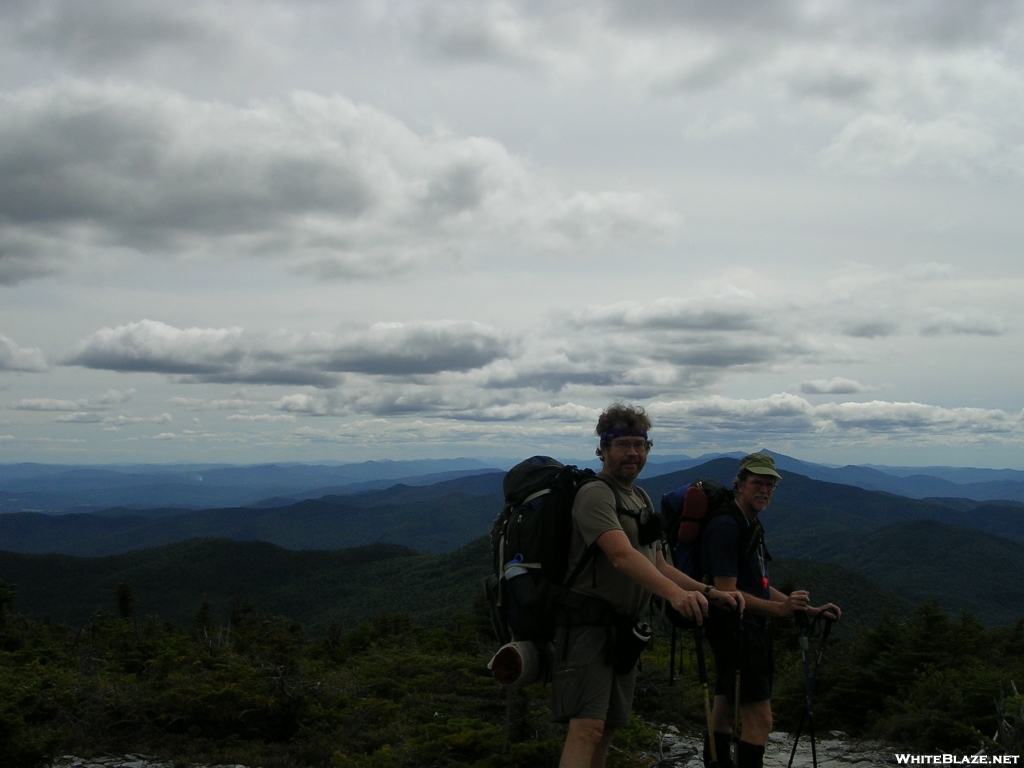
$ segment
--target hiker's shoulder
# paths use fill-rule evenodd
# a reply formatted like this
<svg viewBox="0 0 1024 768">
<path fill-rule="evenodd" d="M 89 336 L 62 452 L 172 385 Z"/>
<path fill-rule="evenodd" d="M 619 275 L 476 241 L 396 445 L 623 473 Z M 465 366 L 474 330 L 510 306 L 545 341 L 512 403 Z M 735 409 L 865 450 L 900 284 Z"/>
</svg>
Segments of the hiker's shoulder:
<svg viewBox="0 0 1024 768">
<path fill-rule="evenodd" d="M 734 532 L 738 533 L 740 529 L 740 522 L 739 517 L 742 513 L 732 504 L 710 514 L 710 516 L 705 526 L 705 529 L 709 535 L 713 532 L 730 533 Z"/>
<path fill-rule="evenodd" d="M 609 504 L 614 507 L 616 503 L 616 495 L 609 483 L 598 476 L 594 476 L 581 485 L 577 491 L 574 506 L 578 507 Z"/>
</svg>

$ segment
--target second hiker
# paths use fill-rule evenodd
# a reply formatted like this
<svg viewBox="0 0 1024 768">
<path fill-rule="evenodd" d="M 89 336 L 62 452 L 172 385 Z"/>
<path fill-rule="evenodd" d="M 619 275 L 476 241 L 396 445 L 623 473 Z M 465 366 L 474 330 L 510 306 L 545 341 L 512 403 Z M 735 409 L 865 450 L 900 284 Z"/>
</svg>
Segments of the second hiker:
<svg viewBox="0 0 1024 768">
<path fill-rule="evenodd" d="M 811 619 L 821 614 L 833 620 L 840 619 L 841 610 L 834 603 L 812 608 L 808 591 L 797 590 L 787 595 L 769 585 L 768 557 L 758 516 L 768 505 L 780 477 L 770 454 L 754 453 L 742 458 L 734 484 L 733 513 L 716 515 L 710 519 L 701 539 L 701 559 L 715 586 L 723 590 L 740 589 L 745 596 L 745 612 L 740 626 L 732 616 L 720 612 L 708 618 L 707 634 L 716 660 L 717 677 L 712 717 L 719 768 L 730 767 L 729 749 L 733 717 L 735 671 L 739 668 L 741 685 L 739 710 L 743 734 L 737 748 L 737 768 L 761 768 L 763 761 L 764 748 L 772 728 L 771 698 L 774 667 L 772 648 L 771 618 L 791 617 L 795 612 L 805 612 Z M 706 748 L 705 762 L 710 761 Z"/>
</svg>

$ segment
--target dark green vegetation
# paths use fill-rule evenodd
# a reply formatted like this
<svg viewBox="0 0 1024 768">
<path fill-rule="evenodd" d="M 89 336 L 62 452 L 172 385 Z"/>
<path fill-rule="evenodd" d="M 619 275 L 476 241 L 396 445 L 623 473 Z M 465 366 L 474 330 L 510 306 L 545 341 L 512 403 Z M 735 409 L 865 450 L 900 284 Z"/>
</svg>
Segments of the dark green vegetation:
<svg viewBox="0 0 1024 768">
<path fill-rule="evenodd" d="M 398 545 L 378 545 L 335 551 L 291 551 L 261 542 L 237 542 L 225 540 L 195 540 L 103 558 L 82 558 L 63 555 L 29 555 L 0 552 L 0 577 L 17 587 L 19 610 L 39 620 L 46 618 L 78 627 L 87 622 L 97 610 L 112 610 L 111 596 L 118 583 L 130 583 L 135 593 L 138 615 L 156 615 L 179 624 L 188 624 L 200 601 L 207 598 L 216 619 L 226 620 L 234 604 L 254 604 L 263 613 L 292 616 L 312 633 L 321 634 L 332 624 L 350 628 L 385 611 L 407 613 L 420 622 L 433 622 L 458 611 L 469 610 L 490 567 L 489 543 L 481 539 L 457 551 L 441 555 L 420 554 Z"/>
<path fill-rule="evenodd" d="M 97 610 L 114 610 L 111 596 L 120 582 L 132 585 L 138 616 L 152 615 L 187 625 L 201 600 L 209 600 L 214 619 L 225 621 L 234 606 L 249 604 L 266 614 L 291 616 L 313 634 L 322 634 L 332 623 L 347 629 L 384 611 L 406 613 L 419 622 L 430 623 L 471 607 L 491 566 L 488 540 L 482 538 L 459 550 L 441 555 L 420 554 L 394 545 L 377 545 L 338 551 L 289 551 L 265 543 L 218 540 L 198 540 L 104 558 L 82 558 L 59 555 L 26 555 L 0 552 L 0 577 L 18 588 L 18 610 L 38 620 L 48 619 L 78 627 L 86 623 Z M 913 610 L 911 604 L 837 565 L 781 559 L 774 563 L 774 577 L 779 585 L 810 589 L 816 600 L 838 602 L 846 612 L 845 626 L 876 624 L 885 608 L 905 616 Z"/>
<path fill-rule="evenodd" d="M 378 768 L 434 766 L 555 766 L 565 731 L 548 722 L 546 687 L 534 686 L 512 696 L 508 751 L 503 751 L 507 695 L 489 678 L 484 664 L 496 647 L 480 609 L 449 616 L 443 624 L 428 629 L 401 615 L 385 615 L 345 632 L 333 626 L 321 637 L 309 638 L 298 623 L 236 604 L 227 623 L 214 620 L 208 605 L 199 603 L 192 619 L 184 628 L 155 619 L 137 620 L 133 589 L 122 583 L 109 598 L 119 615 L 99 614 L 81 629 L 38 623 L 9 611 L 13 590 L 0 583 L 0 749 L 5 767 L 28 768 L 55 754 L 92 755 L 140 751 L 181 760 L 256 765 L 272 768 L 319 766 Z M 834 641 L 821 672 L 816 712 L 819 731 L 839 727 L 854 735 L 884 737 L 906 749 L 999 752 L 990 737 L 999 726 L 1000 706 L 1007 726 L 1024 729 L 1024 700 L 1012 693 L 1011 681 L 1024 679 L 1024 621 L 1009 629 L 986 629 L 968 616 L 955 621 L 931 603 L 907 620 L 887 619 L 855 639 Z M 703 716 L 690 636 L 681 638 L 682 676 L 668 687 L 668 644 L 660 634 L 639 678 L 634 724 L 619 733 L 610 766 L 648 765 L 639 753 L 657 748 L 650 725 L 675 724 L 685 731 L 698 732 Z M 778 727 L 793 727 L 803 698 L 793 626 L 781 621 L 776 637 L 779 670 L 776 707 Z M 1004 741 L 1017 754 L 1021 747 Z"/>
<path fill-rule="evenodd" d="M 924 752 L 967 752 L 989 744 L 997 732 L 1008 752 L 1019 755 L 1024 751 L 1024 697 L 1017 692 L 1024 691 L 1024 619 L 1009 628 L 986 629 L 968 612 L 954 620 L 931 599 L 922 604 L 910 620 L 898 621 L 890 615 L 855 641 L 827 651 L 828 663 L 821 668 L 815 698 L 815 719 L 822 729 L 840 728 L 849 732 L 871 735 Z M 779 723 L 786 726 L 798 712 L 803 692 L 795 655 L 789 654 L 778 679 L 783 682 L 777 698 L 780 712 L 790 711 Z"/>
</svg>

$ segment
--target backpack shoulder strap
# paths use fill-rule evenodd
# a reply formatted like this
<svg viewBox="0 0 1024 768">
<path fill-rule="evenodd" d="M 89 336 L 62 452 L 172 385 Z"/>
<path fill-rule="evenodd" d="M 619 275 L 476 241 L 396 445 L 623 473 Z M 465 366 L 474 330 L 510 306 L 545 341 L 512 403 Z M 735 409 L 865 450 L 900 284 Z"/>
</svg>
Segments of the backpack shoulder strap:
<svg viewBox="0 0 1024 768">
<path fill-rule="evenodd" d="M 604 482 L 612 491 L 615 497 L 617 514 L 639 519 L 642 513 L 628 509 L 623 503 L 621 493 L 616 483 L 611 479 L 595 474 L 593 478 L 588 478 L 588 482 L 594 479 Z M 639 491 L 644 501 L 645 507 L 650 513 L 654 512 L 653 502 L 645 490 L 639 486 L 634 486 L 635 489 Z"/>
</svg>

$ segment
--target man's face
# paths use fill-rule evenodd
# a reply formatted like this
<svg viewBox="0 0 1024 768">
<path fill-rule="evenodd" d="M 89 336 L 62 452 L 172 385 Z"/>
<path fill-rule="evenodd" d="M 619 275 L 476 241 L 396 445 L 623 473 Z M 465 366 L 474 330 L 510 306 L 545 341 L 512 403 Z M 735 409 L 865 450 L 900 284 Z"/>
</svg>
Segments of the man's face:
<svg viewBox="0 0 1024 768">
<path fill-rule="evenodd" d="M 770 502 L 777 480 L 774 476 L 768 475 L 750 474 L 737 488 L 735 496 L 736 503 L 745 514 L 755 516 L 764 510 Z"/>
<path fill-rule="evenodd" d="M 602 446 L 602 472 L 627 488 L 630 487 L 645 465 L 647 458 L 647 442 L 645 438 L 638 436 L 624 436 L 615 438 Z"/>
</svg>

